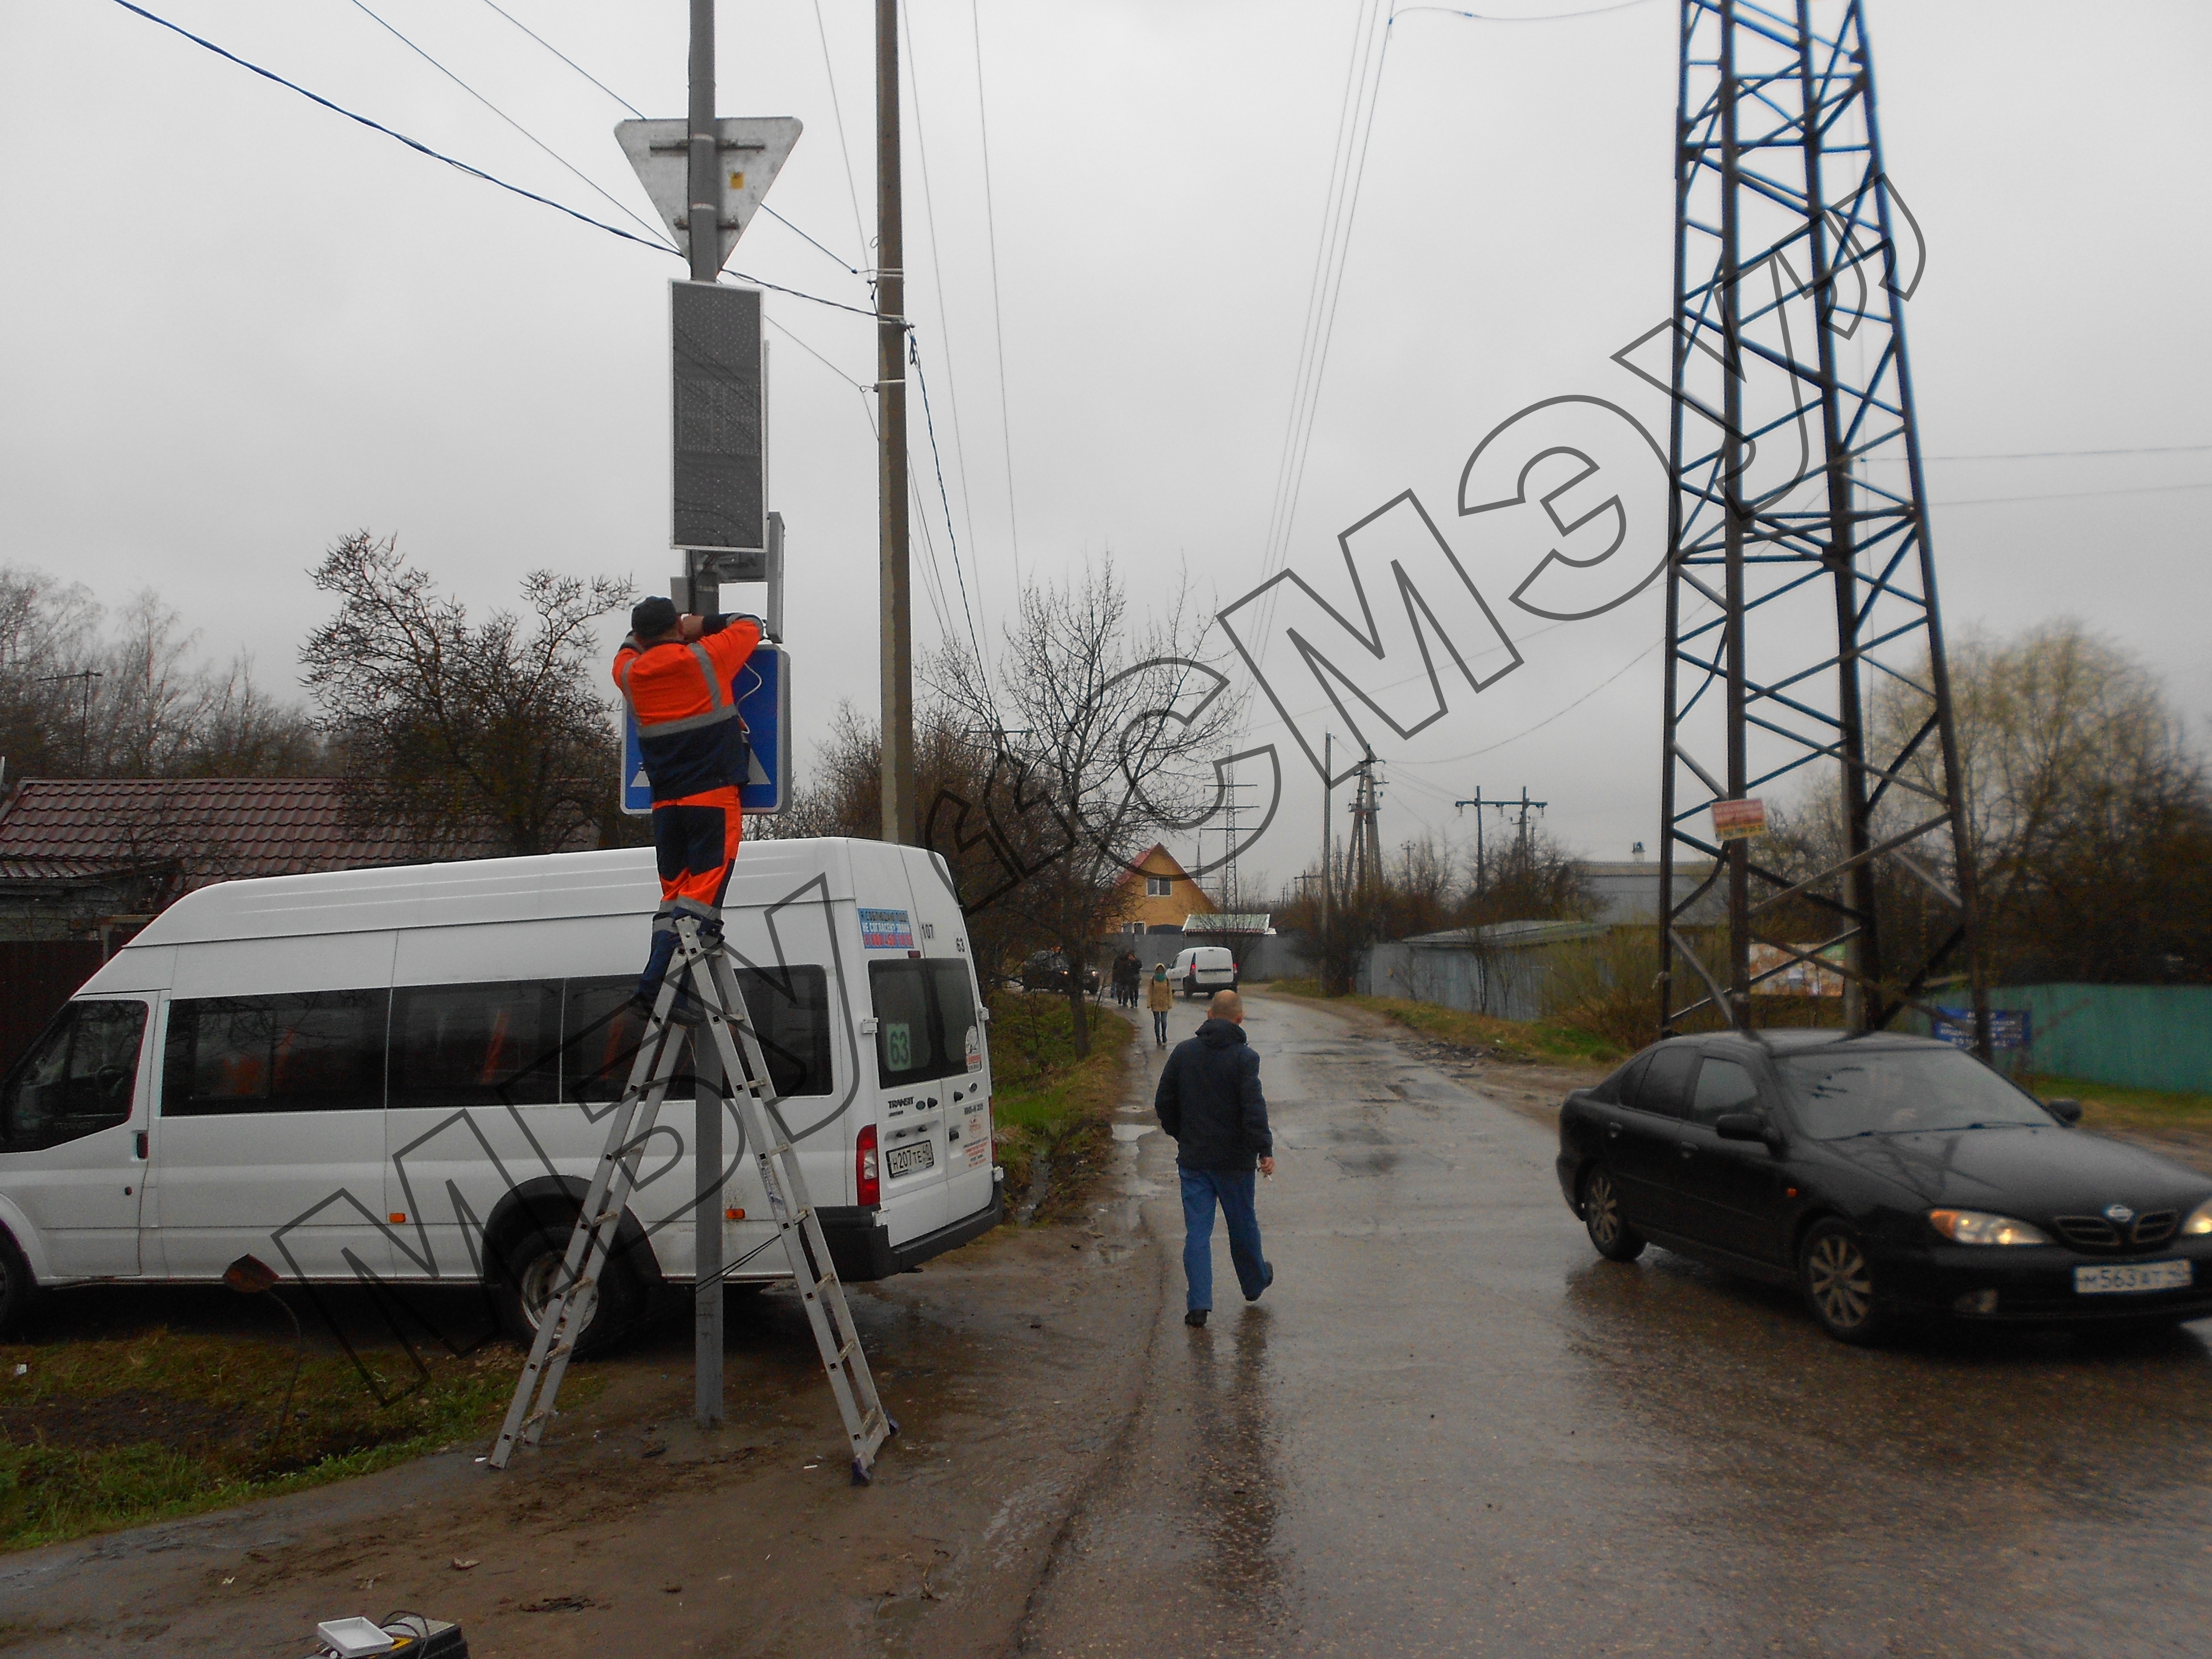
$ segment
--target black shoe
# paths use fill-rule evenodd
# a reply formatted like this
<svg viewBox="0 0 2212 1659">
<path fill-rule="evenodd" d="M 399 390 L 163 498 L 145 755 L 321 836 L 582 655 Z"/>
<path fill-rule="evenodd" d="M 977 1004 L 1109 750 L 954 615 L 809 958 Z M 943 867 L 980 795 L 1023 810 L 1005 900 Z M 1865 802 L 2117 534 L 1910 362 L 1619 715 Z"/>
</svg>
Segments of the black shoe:
<svg viewBox="0 0 2212 1659">
<path fill-rule="evenodd" d="M 1267 1289 L 1272 1286 L 1275 1278 L 1275 1271 L 1272 1264 L 1266 1264 L 1265 1275 L 1260 1292 L 1249 1296 L 1245 1298 L 1248 1303 L 1255 1303 Z"/>
<path fill-rule="evenodd" d="M 1185 1317 L 1185 1325 L 1195 1328 L 1202 1328 L 1206 1325 L 1209 1310 L 1206 1309 L 1196 1309 L 1187 1311 Z"/>
</svg>

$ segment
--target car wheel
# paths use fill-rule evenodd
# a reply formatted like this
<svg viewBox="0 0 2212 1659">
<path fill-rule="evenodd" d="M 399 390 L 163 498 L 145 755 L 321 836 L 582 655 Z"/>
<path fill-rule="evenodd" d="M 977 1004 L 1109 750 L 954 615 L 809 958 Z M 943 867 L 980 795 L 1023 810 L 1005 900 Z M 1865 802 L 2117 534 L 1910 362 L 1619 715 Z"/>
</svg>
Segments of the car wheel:
<svg viewBox="0 0 2212 1659">
<path fill-rule="evenodd" d="M 1590 1173 L 1583 1184 L 1582 1208 L 1586 1231 L 1593 1246 L 1604 1259 L 1618 1262 L 1632 1262 L 1644 1251 L 1648 1242 L 1627 1224 L 1616 1182 L 1607 1171 L 1600 1167 Z"/>
<path fill-rule="evenodd" d="M 543 1316 L 558 1285 L 569 1238 L 568 1226 L 535 1226 L 503 1252 L 501 1282 L 498 1287 L 502 1322 L 510 1336 L 526 1348 L 534 1343 Z M 610 1349 L 637 1322 L 646 1302 L 635 1276 L 626 1264 L 617 1259 L 601 1262 L 595 1304 L 574 1344 L 575 1358 L 592 1358 Z"/>
<path fill-rule="evenodd" d="M 0 1340 L 14 1340 L 20 1333 L 40 1294 L 36 1282 L 26 1257 L 4 1230 L 0 1230 Z"/>
<path fill-rule="evenodd" d="M 1806 1237 L 1799 1255 L 1799 1279 L 1805 1300 L 1816 1322 L 1831 1337 L 1856 1345 L 1871 1344 L 1887 1334 L 1893 1322 L 1890 1310 L 1880 1291 L 1859 1236 L 1845 1224 L 1831 1220 L 1817 1224 Z"/>
</svg>

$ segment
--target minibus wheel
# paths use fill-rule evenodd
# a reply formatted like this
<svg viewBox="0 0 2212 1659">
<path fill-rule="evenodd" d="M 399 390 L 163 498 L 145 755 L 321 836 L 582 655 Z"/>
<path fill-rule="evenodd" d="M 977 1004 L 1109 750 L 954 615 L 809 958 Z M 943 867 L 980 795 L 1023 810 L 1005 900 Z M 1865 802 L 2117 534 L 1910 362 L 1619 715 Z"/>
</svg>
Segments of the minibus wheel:
<svg viewBox="0 0 2212 1659">
<path fill-rule="evenodd" d="M 25 1256 L 5 1230 L 0 1228 L 0 1340 L 10 1340 L 19 1334 L 39 1294 L 35 1279 Z"/>
<path fill-rule="evenodd" d="M 559 1280 L 568 1239 L 568 1229 L 536 1228 L 514 1242 L 503 1254 L 499 1300 L 502 1322 L 510 1336 L 526 1348 L 534 1342 L 541 1318 Z M 626 1264 L 617 1260 L 600 1263 L 597 1304 L 575 1342 L 574 1357 L 588 1358 L 609 1350 L 637 1322 L 646 1301 L 635 1275 Z"/>
</svg>

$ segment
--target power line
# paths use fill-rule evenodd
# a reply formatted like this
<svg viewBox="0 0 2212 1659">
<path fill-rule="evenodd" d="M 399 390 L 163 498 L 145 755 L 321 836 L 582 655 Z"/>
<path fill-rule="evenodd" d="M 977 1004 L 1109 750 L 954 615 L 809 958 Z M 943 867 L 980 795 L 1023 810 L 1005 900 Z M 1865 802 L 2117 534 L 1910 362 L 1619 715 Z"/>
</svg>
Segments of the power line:
<svg viewBox="0 0 2212 1659">
<path fill-rule="evenodd" d="M 927 154 L 926 124 L 921 105 L 919 62 L 910 12 L 902 0 L 899 15 L 907 36 L 906 68 L 913 95 L 915 125 L 937 310 L 939 314 L 940 339 L 947 356 L 945 369 L 948 394 L 949 424 L 963 495 L 963 521 L 966 525 L 970 551 L 979 551 L 974 529 L 971 495 L 965 467 L 964 441 L 958 411 L 957 386 L 946 302 L 946 285 L 942 276 L 941 244 L 934 214 L 933 196 Z M 977 639 L 978 659 L 988 689 L 989 664 Z M 948 499 L 945 510 L 949 537 L 953 533 Z M 940 460 L 939 468 L 941 495 L 944 483 Z M 957 539 L 954 544 L 956 567 L 959 568 Z M 963 577 L 962 582 L 963 607 L 967 600 Z M 933 429 L 930 436 L 934 454 Z"/>
<path fill-rule="evenodd" d="M 365 0 L 350 0 L 353 4 L 500 118 L 635 222 L 658 234 L 659 228 L 642 218 L 514 119 L 365 3 Z"/>
<path fill-rule="evenodd" d="M 670 254 L 678 252 L 666 241 L 648 240 L 595 219 L 562 204 L 511 183 L 337 104 L 272 71 L 240 57 L 128 0 L 115 0 L 123 9 L 162 27 L 244 69 L 295 92 L 313 102 L 470 176 L 559 212 L 617 237 Z"/>
<path fill-rule="evenodd" d="M 2194 453 L 2212 450 L 2212 444 L 2185 445 L 2050 451 L 1963 453 L 1922 457 L 1924 462 L 1942 462 L 2087 458 L 2150 454 Z M 1908 459 L 1903 455 L 1869 454 L 1860 459 L 1902 464 Z"/>
<path fill-rule="evenodd" d="M 924 410 L 926 433 L 931 449 L 950 545 L 971 642 L 976 650 L 979 670 L 985 668 L 986 663 L 968 593 L 957 538 L 953 525 L 941 459 L 934 434 L 930 400 L 915 340 L 910 331 L 908 336 L 909 361 L 914 369 Z M 989 692 L 988 672 L 984 681 L 987 697 Z"/>
<path fill-rule="evenodd" d="M 1619 0 L 1619 3 L 1566 13 L 1516 15 L 1482 14 L 1443 6 L 1419 5 L 1394 8 L 1393 16 L 1418 13 L 1440 13 L 1472 21 L 1513 24 L 1555 22 L 1601 15 L 1626 9 L 1644 3 L 1647 0 Z"/>
<path fill-rule="evenodd" d="M 821 242 L 763 201 L 759 205 L 761 211 L 764 212 L 830 258 L 842 269 L 857 276 L 863 276 L 859 269 L 850 264 Z"/>
<path fill-rule="evenodd" d="M 1322 234 L 1302 335 L 1300 358 L 1263 562 L 1263 575 L 1271 577 L 1287 565 L 1297 509 L 1311 446 L 1364 173 L 1390 38 L 1388 18 L 1376 0 L 1374 8 L 1361 11 L 1346 79 L 1346 104 L 1342 104 Z M 1272 591 L 1262 605 L 1257 662 L 1264 664 L 1278 600 Z M 1354 123 L 1361 133 L 1355 144 L 1347 137 Z M 1376 64 L 1371 82 L 1366 67 L 1370 59 Z"/>
<path fill-rule="evenodd" d="M 980 0 L 970 0 L 971 23 L 976 76 L 977 103 L 991 276 L 993 320 L 998 373 L 1014 586 L 1018 593 L 1021 577 L 1014 471 L 1011 451 L 1011 420 L 1006 378 L 994 192 L 990 166 L 982 52 L 980 36 Z"/>
<path fill-rule="evenodd" d="M 775 318 L 763 313 L 763 320 L 851 386 L 865 398 L 873 389 L 840 368 L 830 359 Z M 870 416 L 872 427 L 873 419 L 872 411 Z"/>
<path fill-rule="evenodd" d="M 495 0 L 483 0 L 489 8 L 626 109 L 635 117 L 641 119 L 647 118 L 637 106 L 617 93 L 496 3 Z"/>
<path fill-rule="evenodd" d="M 1983 505 L 2101 497 L 2187 491 L 2212 489 L 2212 481 L 2195 483 L 2046 494 L 1977 498 L 1961 501 L 1932 502 L 1933 507 L 1945 509 Z"/>
<path fill-rule="evenodd" d="M 842 115 L 820 0 L 813 1 L 830 96 L 853 210 L 858 244 L 864 262 L 867 262 L 871 244 L 866 230 L 857 191 L 857 185 Z"/>
</svg>

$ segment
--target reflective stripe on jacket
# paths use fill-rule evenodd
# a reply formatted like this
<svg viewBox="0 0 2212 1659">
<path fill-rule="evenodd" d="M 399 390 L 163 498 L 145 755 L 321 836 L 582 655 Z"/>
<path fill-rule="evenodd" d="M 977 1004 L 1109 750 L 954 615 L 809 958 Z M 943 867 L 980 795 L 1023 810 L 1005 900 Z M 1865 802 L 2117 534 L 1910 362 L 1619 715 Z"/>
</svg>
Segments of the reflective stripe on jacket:
<svg viewBox="0 0 2212 1659">
<path fill-rule="evenodd" d="M 733 681 L 763 637 L 760 624 L 749 617 L 709 617 L 698 641 L 671 641 L 647 646 L 630 635 L 617 651 L 612 666 L 612 677 L 639 724 L 641 751 L 655 804 L 743 783 L 743 731 L 732 691 Z"/>
</svg>

